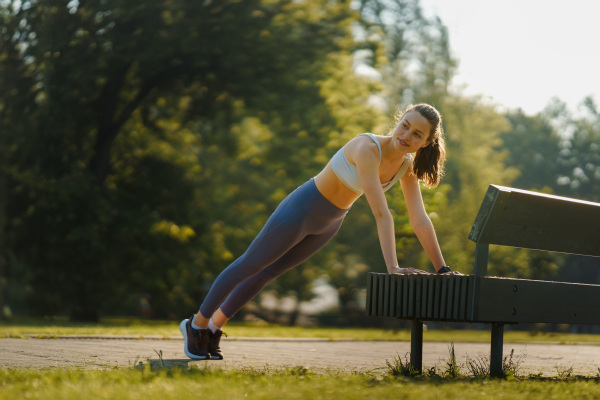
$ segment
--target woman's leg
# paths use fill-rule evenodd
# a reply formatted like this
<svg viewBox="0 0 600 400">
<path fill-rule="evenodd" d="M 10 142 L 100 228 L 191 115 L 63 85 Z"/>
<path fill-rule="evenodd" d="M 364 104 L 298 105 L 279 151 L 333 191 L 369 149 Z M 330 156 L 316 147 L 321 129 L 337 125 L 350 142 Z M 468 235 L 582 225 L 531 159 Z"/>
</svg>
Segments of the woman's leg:
<svg viewBox="0 0 600 400">
<path fill-rule="evenodd" d="M 270 217 L 261 231 L 251 244 L 245 253 L 231 264 L 217 277 L 199 310 L 198 322 L 194 321 L 199 327 L 204 327 L 220 305 L 235 288 L 241 282 L 259 272 L 273 263 L 286 253 L 307 235 L 310 227 L 307 220 L 311 210 L 311 200 L 316 189 L 313 182 L 309 181 L 294 191 L 281 203 Z"/>
<path fill-rule="evenodd" d="M 260 272 L 245 280 L 234 289 L 220 308 L 215 311 L 211 318 L 217 327 L 221 328 L 227 323 L 229 319 L 235 315 L 240 308 L 253 298 L 270 282 L 289 270 L 302 263 L 312 256 L 334 237 L 342 223 L 341 219 L 338 225 L 333 226 L 331 230 L 324 234 L 316 235 L 308 235 L 300 242 L 274 263 Z M 209 320 L 203 316 L 198 312 L 193 322 L 198 326 L 205 328 L 208 326 Z"/>
<path fill-rule="evenodd" d="M 199 310 L 195 315 L 193 321 L 194 324 L 199 327 L 204 329 L 207 328 L 210 319 L 203 316 Z"/>
<path fill-rule="evenodd" d="M 327 231 L 317 235 L 308 235 L 301 241 L 275 262 L 255 275 L 245 280 L 235 288 L 214 315 L 220 314 L 218 324 L 213 316 L 213 322 L 220 328 L 243 307 L 248 302 L 258 294 L 267 284 L 286 272 L 304 262 L 317 252 L 335 236 L 341 226 L 342 218 L 329 226 Z"/>
<path fill-rule="evenodd" d="M 223 358 L 219 347 L 220 329 L 236 311 L 257 293 L 271 280 L 304 261 L 326 244 L 335 234 L 339 228 L 347 211 L 337 208 L 321 195 L 312 179 L 288 196 L 277 208 L 257 237 L 243 255 L 228 267 L 217 277 L 194 320 L 185 320 L 179 325 L 184 337 L 186 354 L 192 358 L 198 358 L 199 354 L 210 354 L 210 358 Z M 242 281 L 251 280 L 241 287 L 237 295 L 231 296 L 232 301 L 228 302 L 232 308 L 230 313 L 218 307 Z M 255 281 L 250 278 L 267 268 L 271 268 Z M 207 326 L 211 329 L 195 330 L 192 322 L 202 328 Z M 201 341 L 203 337 L 208 337 L 208 342 Z"/>
</svg>

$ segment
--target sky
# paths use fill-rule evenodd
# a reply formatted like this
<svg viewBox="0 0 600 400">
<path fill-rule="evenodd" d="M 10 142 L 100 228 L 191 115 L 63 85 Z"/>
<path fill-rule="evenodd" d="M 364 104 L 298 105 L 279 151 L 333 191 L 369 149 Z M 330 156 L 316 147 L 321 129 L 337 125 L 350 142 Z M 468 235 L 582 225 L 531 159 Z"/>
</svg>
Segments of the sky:
<svg viewBox="0 0 600 400">
<path fill-rule="evenodd" d="M 493 103 L 511 109 L 520 108 L 530 115 L 540 113 L 552 98 L 556 97 L 566 103 L 571 111 L 576 112 L 584 97 L 591 95 L 600 106 L 600 0 L 421 0 L 421 5 L 426 15 L 437 15 L 448 29 L 452 54 L 460 62 L 453 85 L 467 95 L 480 94 Z"/>
</svg>

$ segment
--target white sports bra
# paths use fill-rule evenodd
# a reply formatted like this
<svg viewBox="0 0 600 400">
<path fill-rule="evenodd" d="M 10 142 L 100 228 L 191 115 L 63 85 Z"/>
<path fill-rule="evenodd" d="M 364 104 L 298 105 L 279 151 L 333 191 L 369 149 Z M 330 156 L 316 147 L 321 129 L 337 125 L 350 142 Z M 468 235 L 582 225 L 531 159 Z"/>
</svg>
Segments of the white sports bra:
<svg viewBox="0 0 600 400">
<path fill-rule="evenodd" d="M 333 171 L 343 184 L 355 192 L 362 194 L 364 191 L 360 182 L 357 167 L 349 162 L 345 155 L 344 151 L 345 145 L 331 158 L 331 164 Z M 392 180 L 382 185 L 384 192 L 390 189 L 398 180 L 404 176 L 411 162 L 412 156 L 408 153 L 402 165 Z M 365 133 L 358 136 L 366 135 L 371 138 L 376 144 L 378 148 L 380 158 L 379 162 L 381 163 L 382 152 L 380 144 L 373 134 L 369 133 Z"/>
</svg>

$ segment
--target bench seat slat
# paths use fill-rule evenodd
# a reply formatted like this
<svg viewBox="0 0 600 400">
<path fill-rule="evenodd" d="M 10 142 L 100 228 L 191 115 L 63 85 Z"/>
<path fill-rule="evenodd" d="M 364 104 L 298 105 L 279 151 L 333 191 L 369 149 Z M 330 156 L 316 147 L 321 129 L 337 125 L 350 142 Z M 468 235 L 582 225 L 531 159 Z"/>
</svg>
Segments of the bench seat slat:
<svg viewBox="0 0 600 400">
<path fill-rule="evenodd" d="M 449 280 L 444 276 L 442 276 L 441 284 L 442 284 L 440 303 L 439 308 L 440 306 L 440 314 L 439 318 L 443 319 L 447 317 L 447 315 L 445 309 L 447 301 L 448 285 Z"/>
<path fill-rule="evenodd" d="M 374 315 L 372 308 L 372 302 L 373 296 L 372 283 L 374 278 L 374 274 L 371 273 L 367 275 L 367 288 L 366 307 L 367 315 L 371 316 L 375 316 Z"/>
<path fill-rule="evenodd" d="M 426 317 L 429 319 L 433 317 L 434 295 L 434 290 L 435 290 L 434 286 L 435 282 L 434 277 L 436 276 L 428 276 L 428 287 L 427 308 Z"/>
<path fill-rule="evenodd" d="M 384 284 L 384 279 L 383 275 L 381 275 L 378 280 L 378 290 L 379 294 L 378 298 L 377 315 L 381 316 L 385 315 L 383 313 L 383 306 L 385 293 Z"/>
<path fill-rule="evenodd" d="M 383 289 L 384 293 L 383 294 L 382 315 L 385 316 L 389 316 L 389 299 L 391 295 L 389 288 L 389 284 L 390 276 L 389 274 L 383 276 Z"/>
<path fill-rule="evenodd" d="M 427 305 L 428 295 L 428 283 L 427 276 L 423 276 L 423 279 L 419 279 L 420 283 L 421 295 L 421 305 L 420 310 L 419 317 L 423 319 L 427 318 L 427 309 L 428 303 Z"/>
<path fill-rule="evenodd" d="M 449 279 L 448 282 L 448 290 L 446 302 L 446 318 L 451 319 L 452 319 L 452 311 L 454 295 L 455 284 L 455 280 L 453 279 Z"/>
<path fill-rule="evenodd" d="M 409 301 L 409 288 L 408 279 L 401 279 L 402 285 L 402 296 L 403 301 L 402 306 L 402 316 L 405 317 L 408 315 Z"/>
<path fill-rule="evenodd" d="M 396 301 L 394 311 L 394 316 L 399 319 L 402 315 L 403 305 L 402 286 L 403 282 L 398 276 L 395 280 L 396 292 Z"/>
</svg>

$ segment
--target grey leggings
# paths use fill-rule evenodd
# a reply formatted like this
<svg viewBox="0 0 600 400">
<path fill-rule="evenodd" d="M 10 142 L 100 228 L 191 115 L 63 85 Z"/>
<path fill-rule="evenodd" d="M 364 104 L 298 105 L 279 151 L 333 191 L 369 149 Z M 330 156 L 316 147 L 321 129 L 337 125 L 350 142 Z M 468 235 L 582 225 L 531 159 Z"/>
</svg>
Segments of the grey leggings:
<svg viewBox="0 0 600 400">
<path fill-rule="evenodd" d="M 348 210 L 339 209 L 325 198 L 317 189 L 312 178 L 285 198 L 270 217 L 263 228 L 244 254 L 222 271 L 213 284 L 200 309 L 201 314 L 209 319 L 219 306 L 225 315 L 231 319 L 242 307 L 262 290 L 269 282 L 308 259 L 330 241 L 339 229 Z"/>
</svg>

